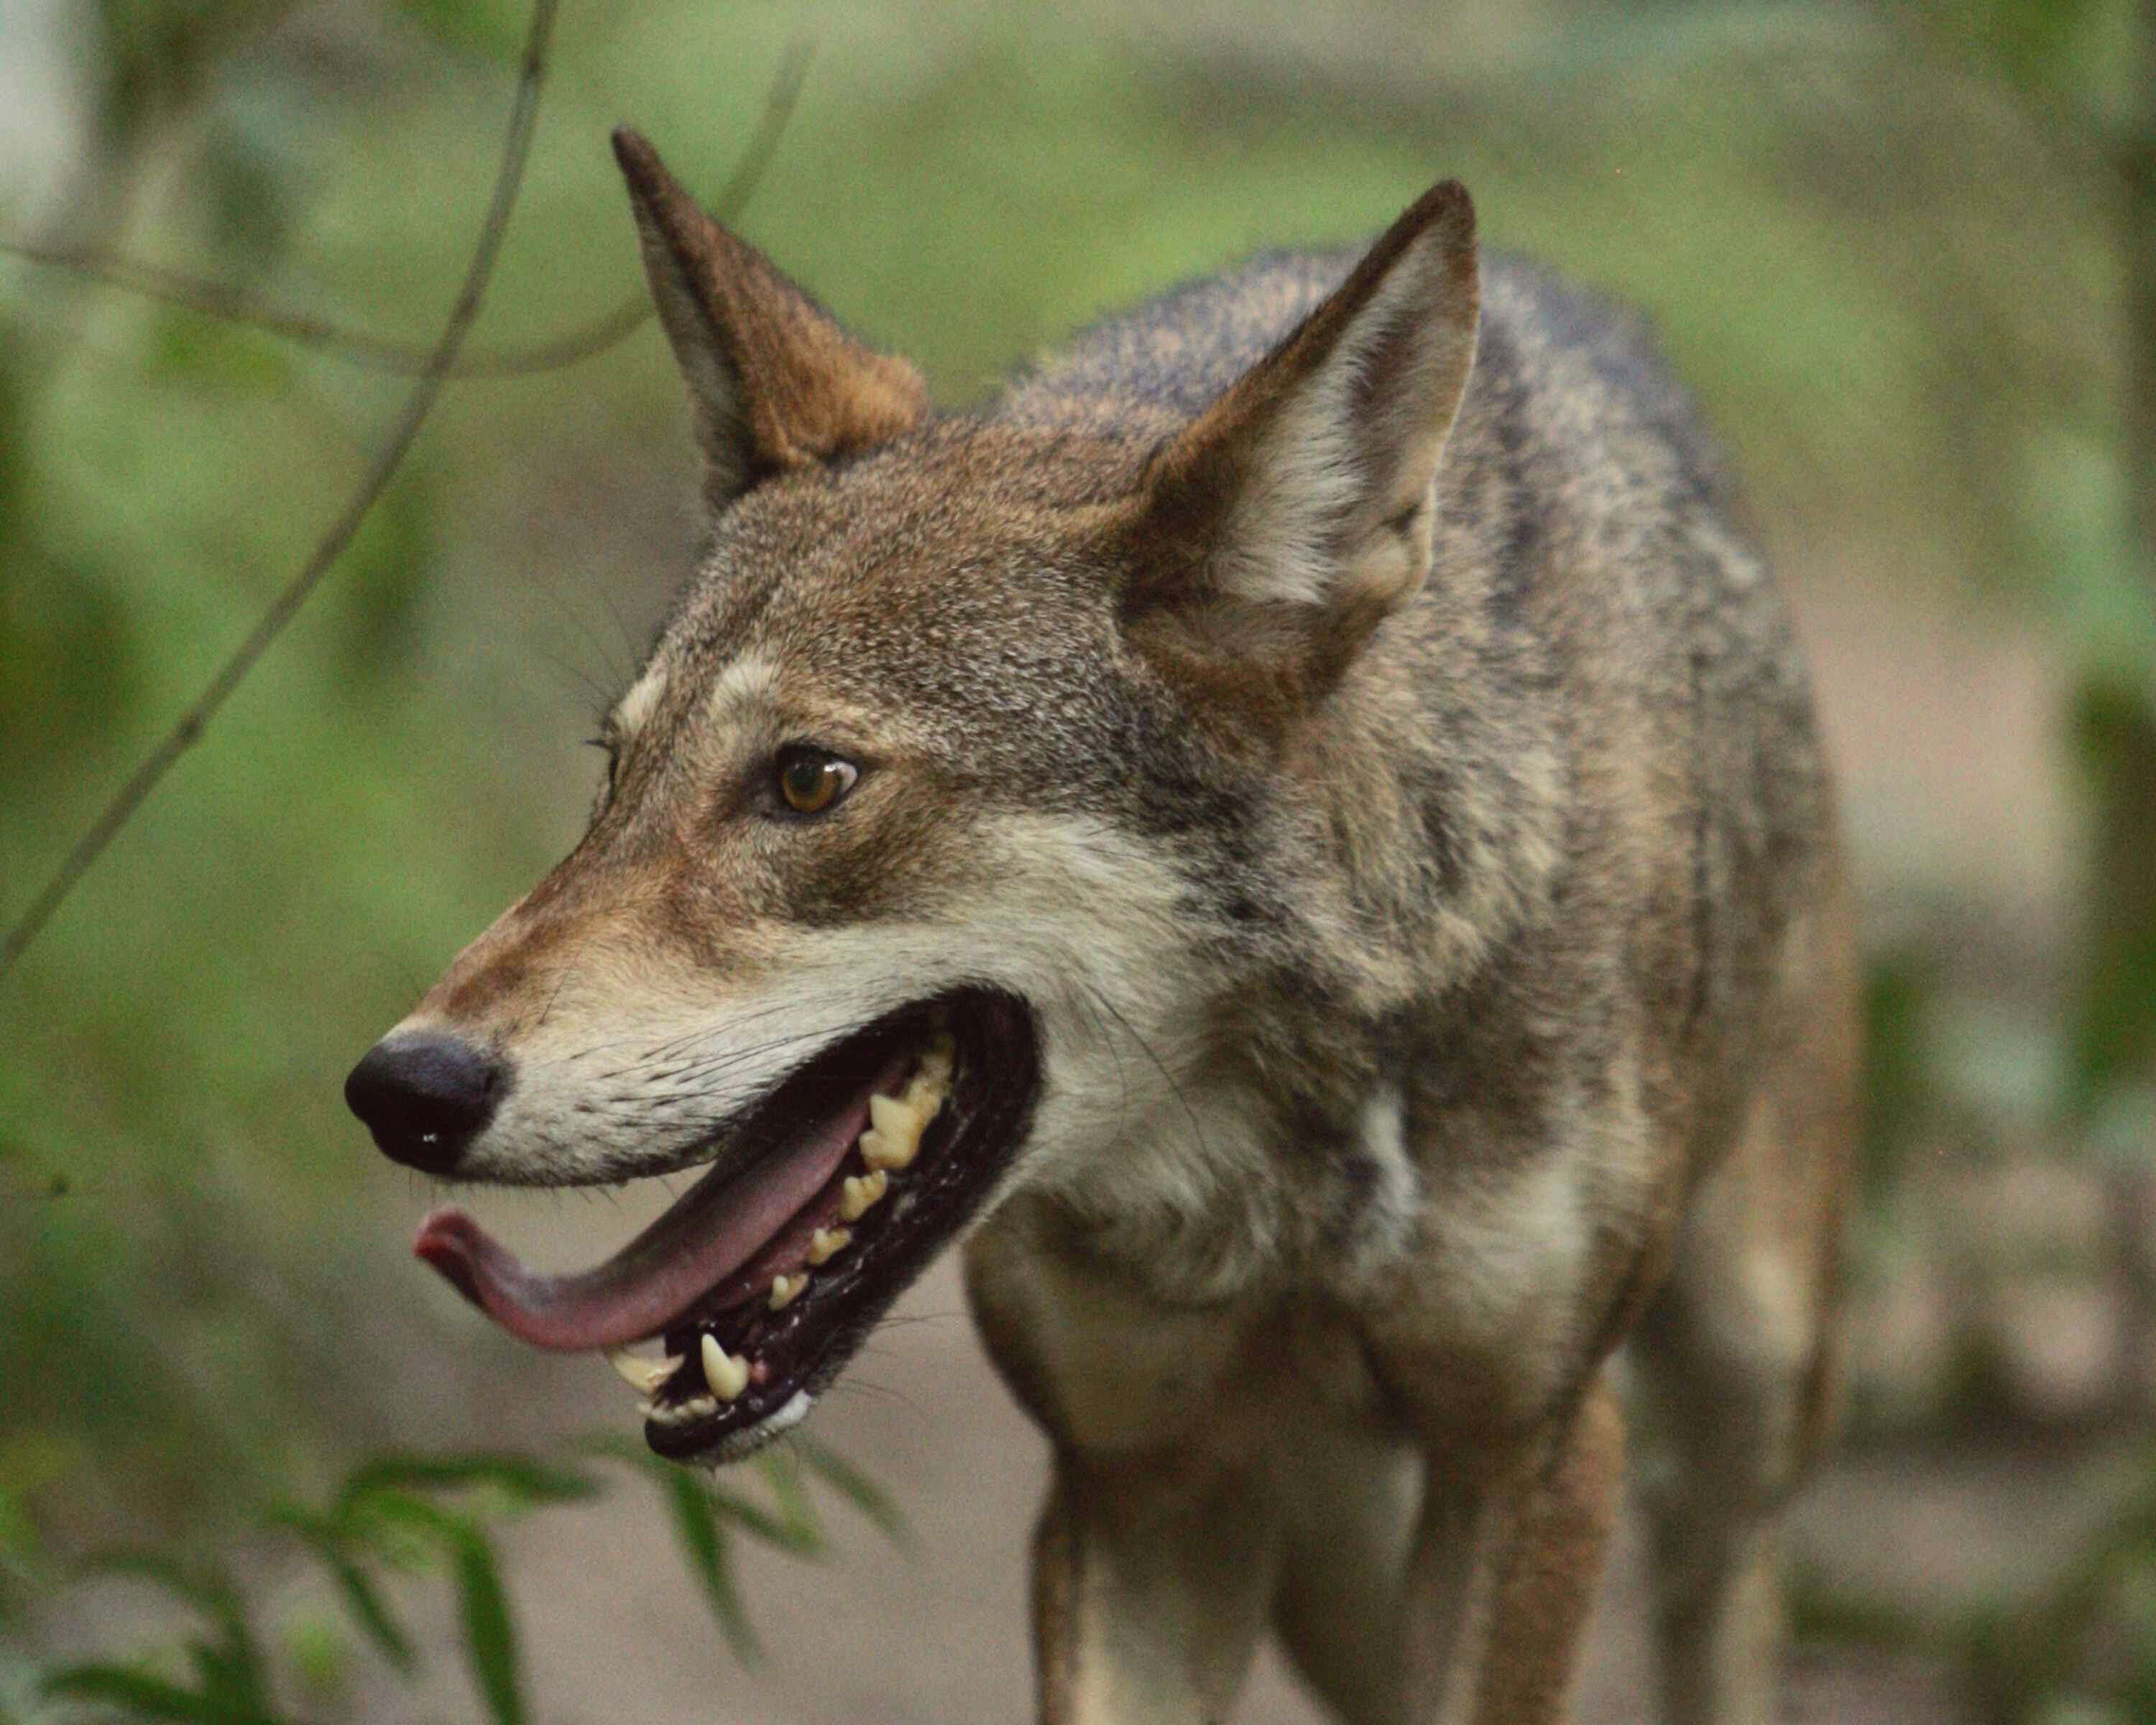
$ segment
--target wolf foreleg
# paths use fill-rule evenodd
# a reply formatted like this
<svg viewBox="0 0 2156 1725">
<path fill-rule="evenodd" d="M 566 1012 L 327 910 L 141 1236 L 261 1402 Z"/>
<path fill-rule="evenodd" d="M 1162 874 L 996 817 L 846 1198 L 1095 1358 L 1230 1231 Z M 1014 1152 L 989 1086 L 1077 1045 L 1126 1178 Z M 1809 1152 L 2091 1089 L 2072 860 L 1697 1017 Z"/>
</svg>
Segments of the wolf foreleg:
<svg viewBox="0 0 2156 1725">
<path fill-rule="evenodd" d="M 1227 1720 L 1253 1656 L 1274 1588 L 1280 1543 L 1277 1515 L 1261 1488 L 1240 1479 L 1215 1476 L 1199 1486 L 1176 1477 L 1173 1463 L 1122 1460 L 1106 1468 L 1062 1455 L 1034 1537 L 1034 1604 L 1041 1725 L 1210 1725 Z"/>
<path fill-rule="evenodd" d="M 1622 1489 L 1623 1427 L 1614 1396 L 1598 1381 L 1567 1428 L 1553 1435 L 1532 1465 L 1508 1471 L 1495 1481 L 1463 1482 L 1440 1455 L 1435 1460 L 1402 1612 L 1406 1700 L 1403 1717 L 1414 1725 L 1553 1725 L 1564 1717 L 1581 1640 L 1596 1592 Z"/>
</svg>

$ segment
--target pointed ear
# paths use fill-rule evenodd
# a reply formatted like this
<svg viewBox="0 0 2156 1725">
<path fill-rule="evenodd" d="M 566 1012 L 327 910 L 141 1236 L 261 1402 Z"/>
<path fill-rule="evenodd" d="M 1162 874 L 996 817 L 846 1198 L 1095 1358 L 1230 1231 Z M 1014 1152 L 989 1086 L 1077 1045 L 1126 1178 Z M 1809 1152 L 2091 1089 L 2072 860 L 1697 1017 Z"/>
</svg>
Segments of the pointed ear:
<svg viewBox="0 0 2156 1725">
<path fill-rule="evenodd" d="M 1383 619 L 1419 588 L 1431 562 L 1435 478 L 1474 362 L 1480 306 L 1473 205 L 1462 185 L 1449 181 L 1436 186 L 1400 217 L 1337 289 L 1166 449 L 1152 473 L 1138 575 L 1127 598 L 1127 615 L 1170 629 L 1182 649 L 1214 665 L 1246 661 L 1314 694 L 1330 685 Z"/>
<path fill-rule="evenodd" d="M 860 345 L 762 254 L 707 216 L 671 177 L 647 140 L 624 126 L 613 133 L 613 147 L 629 191 L 647 275 L 659 314 L 688 387 L 711 502 L 721 505 L 773 473 L 877 445 L 919 424 L 930 411 L 927 388 L 913 365 Z"/>
</svg>

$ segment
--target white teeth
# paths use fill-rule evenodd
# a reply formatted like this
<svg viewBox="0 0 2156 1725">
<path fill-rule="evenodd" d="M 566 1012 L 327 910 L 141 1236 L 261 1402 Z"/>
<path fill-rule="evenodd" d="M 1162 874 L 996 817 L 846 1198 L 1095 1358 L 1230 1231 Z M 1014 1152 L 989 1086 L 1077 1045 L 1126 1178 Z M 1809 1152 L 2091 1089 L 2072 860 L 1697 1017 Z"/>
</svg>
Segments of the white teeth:
<svg viewBox="0 0 2156 1725">
<path fill-rule="evenodd" d="M 869 1100 L 870 1127 L 858 1142 L 865 1162 L 872 1172 L 904 1169 L 916 1158 L 925 1128 L 939 1111 L 947 1094 L 952 1054 L 948 1038 L 942 1038 L 923 1059 L 901 1098 L 874 1093 Z"/>
<path fill-rule="evenodd" d="M 865 1163 L 871 1169 L 901 1169 L 909 1165 L 917 1154 L 920 1136 L 925 1122 L 921 1117 L 903 1104 L 878 1095 L 871 1099 L 871 1113 L 876 1126 L 863 1135 L 858 1143 Z"/>
<path fill-rule="evenodd" d="M 917 1156 L 921 1135 L 946 1100 L 955 1061 L 955 1045 L 950 1034 L 940 1034 L 922 1057 L 901 1098 L 872 1094 L 869 1104 L 870 1126 L 858 1142 L 868 1174 L 848 1177 L 842 1182 L 839 1214 L 844 1222 L 854 1223 L 884 1199 L 889 1190 L 889 1171 L 906 1168 Z M 699 1337 L 700 1362 L 711 1393 L 675 1404 L 647 1399 L 641 1409 L 645 1418 L 660 1425 L 677 1425 L 715 1414 L 721 1403 L 737 1399 L 752 1380 L 751 1363 L 729 1354 L 713 1335 Z M 621 1348 L 608 1351 L 608 1361 L 624 1380 L 649 1399 L 671 1378 L 684 1363 L 672 1355 L 652 1361 Z M 806 1253 L 809 1266 L 821 1266 L 851 1243 L 849 1229 L 816 1229 Z M 770 1310 L 783 1310 L 803 1291 L 810 1278 L 803 1273 L 774 1276 L 767 1296 Z M 807 1399 L 798 1394 L 770 1420 L 791 1424 L 807 1411 Z"/>
<path fill-rule="evenodd" d="M 888 1175 L 880 1168 L 864 1177 L 849 1176 L 842 1182 L 840 1215 L 846 1222 L 856 1221 L 885 1196 L 888 1184 Z"/>
<path fill-rule="evenodd" d="M 728 1354 L 713 1335 L 705 1334 L 700 1339 L 701 1361 L 708 1385 L 717 1400 L 731 1401 L 738 1396 L 749 1382 L 750 1368 L 747 1361 Z"/>
<path fill-rule="evenodd" d="M 665 1426 L 679 1425 L 696 1419 L 707 1417 L 717 1412 L 718 1402 L 709 1395 L 698 1397 L 678 1404 L 645 1404 L 643 1409 L 645 1417 L 654 1423 Z"/>
<path fill-rule="evenodd" d="M 613 1369 L 631 1387 L 648 1398 L 669 1379 L 683 1362 L 679 1357 L 668 1356 L 654 1361 L 634 1355 L 624 1348 L 608 1351 L 608 1358 Z"/>
<path fill-rule="evenodd" d="M 942 1096 L 916 1076 L 904 1100 L 872 1095 L 869 1106 L 873 1127 L 859 1140 L 862 1156 L 870 1170 L 905 1168 L 916 1157 L 923 1130 L 940 1106 Z"/>
</svg>

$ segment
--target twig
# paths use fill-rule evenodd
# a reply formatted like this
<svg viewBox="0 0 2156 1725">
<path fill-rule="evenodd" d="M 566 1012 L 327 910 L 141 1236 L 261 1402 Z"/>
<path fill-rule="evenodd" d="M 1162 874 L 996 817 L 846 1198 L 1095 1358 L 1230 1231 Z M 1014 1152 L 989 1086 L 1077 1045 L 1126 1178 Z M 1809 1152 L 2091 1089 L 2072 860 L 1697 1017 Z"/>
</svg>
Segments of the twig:
<svg viewBox="0 0 2156 1725">
<path fill-rule="evenodd" d="M 313 316 L 260 304 L 239 288 L 93 249 L 0 240 L 0 256 L 59 271 L 216 321 L 230 323 L 314 348 L 357 367 L 408 376 L 424 376 L 431 362 L 431 351 Z M 454 365 L 448 374 L 461 377 L 514 375 L 570 364 L 618 343 L 641 325 L 648 311 L 649 299 L 640 295 L 581 329 L 536 345 L 474 352 Z"/>
<path fill-rule="evenodd" d="M 432 352 L 314 316 L 259 304 L 239 288 L 91 249 L 0 240 L 0 256 L 69 274 L 213 319 L 307 346 L 349 364 L 400 375 L 424 376 L 434 361 Z M 444 375 L 462 379 L 528 376 L 573 365 L 614 348 L 643 326 L 653 314 L 648 295 L 641 292 L 589 324 L 542 341 L 475 351 L 457 357 Z M 714 207 L 722 220 L 736 219 L 762 179 L 798 100 L 812 49 L 806 38 L 791 43 L 773 84 L 759 126 Z"/>
<path fill-rule="evenodd" d="M 439 394 L 490 280 L 527 159 L 559 0 L 533 0 L 519 75 L 489 208 L 457 299 L 397 422 L 358 485 L 298 573 L 283 588 L 196 700 L 115 794 L 0 944 L 0 977 L 4 977 L 156 786 L 208 725 L 334 566 L 402 463 Z"/>
</svg>

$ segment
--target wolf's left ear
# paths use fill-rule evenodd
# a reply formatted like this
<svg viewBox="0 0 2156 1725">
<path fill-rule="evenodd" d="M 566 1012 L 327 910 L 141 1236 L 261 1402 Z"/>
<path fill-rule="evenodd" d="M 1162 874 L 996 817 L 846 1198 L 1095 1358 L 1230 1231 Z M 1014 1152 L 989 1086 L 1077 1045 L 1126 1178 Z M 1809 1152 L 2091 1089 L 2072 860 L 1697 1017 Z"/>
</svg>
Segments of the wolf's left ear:
<svg viewBox="0 0 2156 1725">
<path fill-rule="evenodd" d="M 1155 464 L 1145 508 L 1141 569 L 1126 600 L 1131 620 L 1163 622 L 1205 660 L 1264 660 L 1306 688 L 1329 685 L 1383 619 L 1419 588 L 1431 563 L 1435 478 L 1475 360 L 1480 295 L 1473 204 L 1460 183 L 1436 185 L 1394 223 L 1337 290 L 1174 441 Z"/>
<path fill-rule="evenodd" d="M 860 344 L 762 254 L 709 217 L 670 174 L 649 142 L 629 127 L 613 133 L 613 149 L 629 188 L 643 257 L 660 317 L 688 385 L 699 441 L 706 459 L 706 491 L 714 504 L 722 504 L 772 474 L 883 444 L 922 422 L 930 409 L 926 384 L 912 364 Z"/>
</svg>

